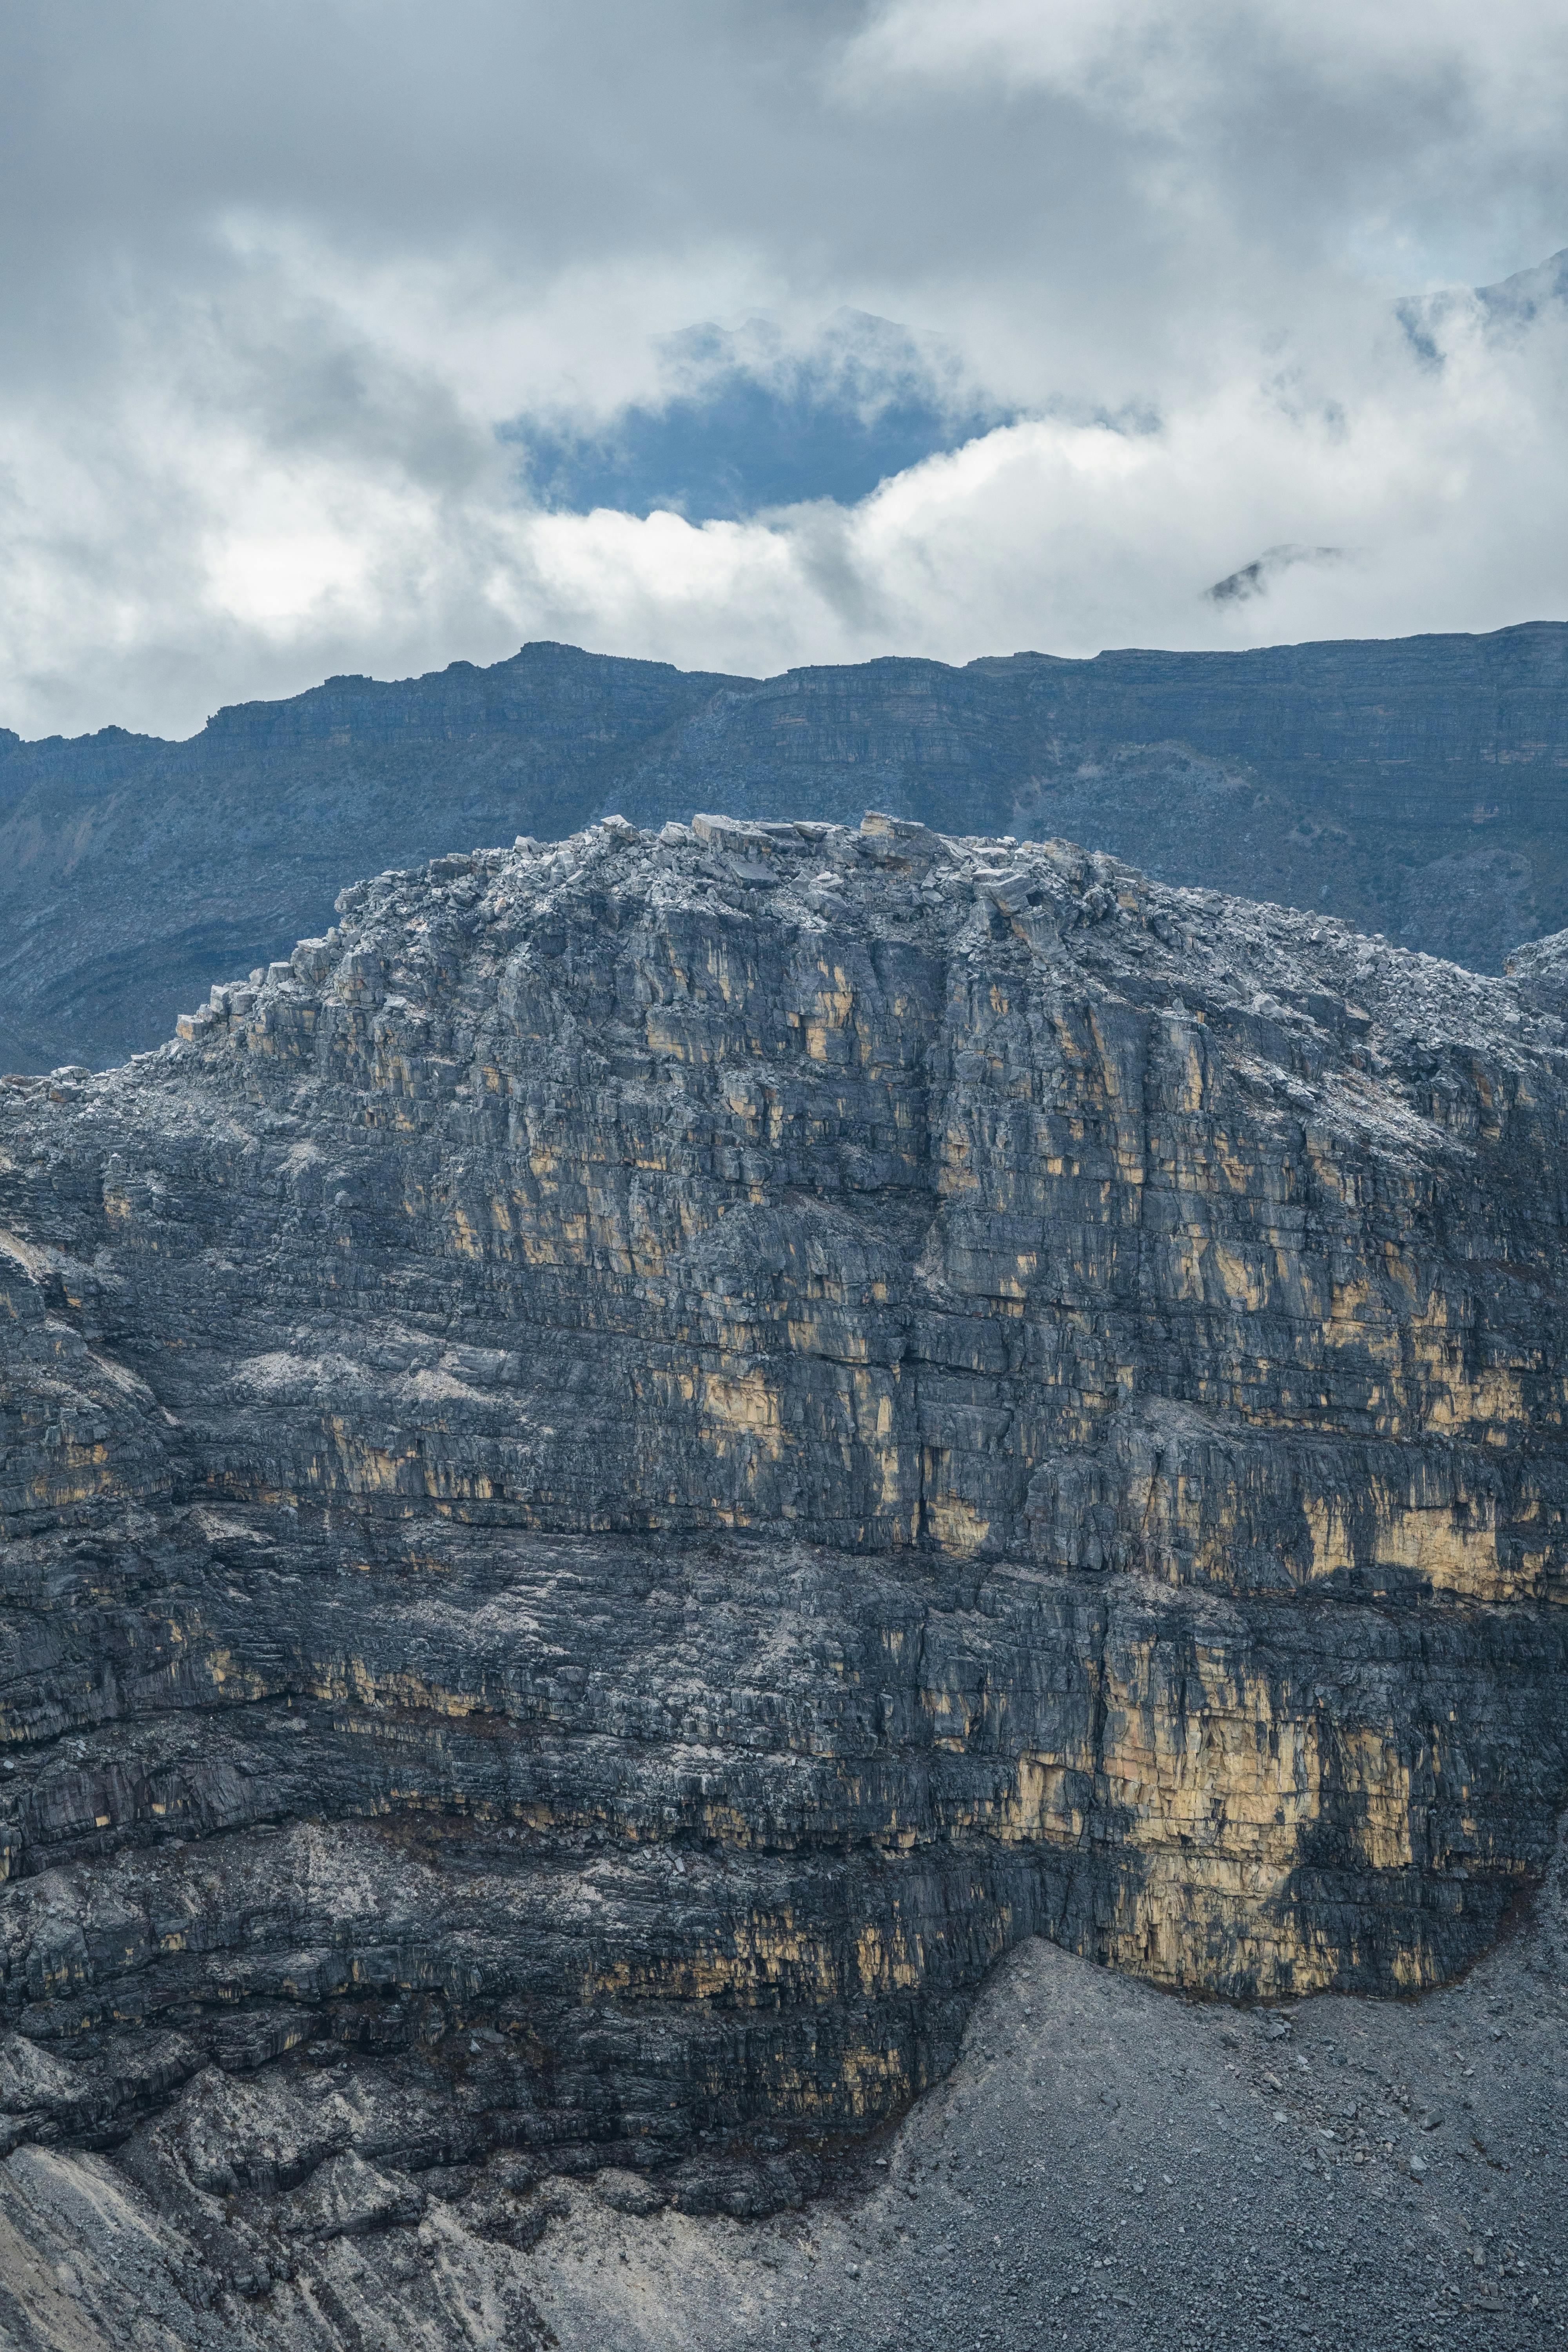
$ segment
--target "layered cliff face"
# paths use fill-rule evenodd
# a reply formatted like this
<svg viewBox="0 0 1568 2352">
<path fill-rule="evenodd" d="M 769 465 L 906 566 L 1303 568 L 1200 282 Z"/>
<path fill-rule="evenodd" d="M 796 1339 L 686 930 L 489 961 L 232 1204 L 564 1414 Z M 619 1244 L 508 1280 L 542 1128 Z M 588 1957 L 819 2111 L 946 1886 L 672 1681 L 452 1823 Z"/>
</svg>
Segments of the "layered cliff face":
<svg viewBox="0 0 1568 2352">
<path fill-rule="evenodd" d="M 1029 1932 L 1169 1985 L 1237 1995 L 1422 1989 L 1465 1967 L 1542 1868 L 1568 1790 L 1563 1148 L 1568 1072 L 1550 950 L 1505 981 L 1398 953 L 1323 919 L 1161 887 L 1064 845 L 946 840 L 908 823 L 751 826 L 703 819 L 650 836 L 616 819 L 559 845 L 451 857 L 345 892 L 336 929 L 182 1021 L 179 1042 L 103 1078 L 68 1070 L 0 1092 L 0 1314 L 5 1414 L 0 2107 L 8 2133 L 109 2146 L 244 2278 L 268 2274 L 244 2200 L 331 2179 L 351 2203 L 500 2147 L 523 2168 L 654 2166 L 692 2201 L 798 2195 L 832 2151 L 942 2073 L 985 1968 Z"/>
</svg>

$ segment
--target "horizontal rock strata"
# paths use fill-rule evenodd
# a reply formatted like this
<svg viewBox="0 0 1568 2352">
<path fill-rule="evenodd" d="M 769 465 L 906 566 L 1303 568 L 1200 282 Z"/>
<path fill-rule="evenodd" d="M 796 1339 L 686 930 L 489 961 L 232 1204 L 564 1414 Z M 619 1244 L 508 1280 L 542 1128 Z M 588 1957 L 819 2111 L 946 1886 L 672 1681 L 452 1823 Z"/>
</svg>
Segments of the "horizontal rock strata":
<svg viewBox="0 0 1568 2352">
<path fill-rule="evenodd" d="M 112 2148 L 246 2279 L 268 2258 L 234 2236 L 237 2197 L 296 2195 L 306 2235 L 500 2147 L 524 2169 L 656 2166 L 693 2200 L 800 2194 L 842 2135 L 877 2125 L 944 2069 L 984 1969 L 1030 1932 L 1170 1985 L 1242 1996 L 1421 1989 L 1467 1966 L 1542 1868 L 1568 1790 L 1563 1149 L 1568 1061 L 1544 950 L 1503 981 L 1394 951 L 1324 919 L 1163 887 L 1059 843 L 952 841 L 904 822 L 752 826 L 704 818 L 647 835 L 615 819 L 562 844 L 449 857 L 346 891 L 337 928 L 183 1020 L 176 1043 L 101 1078 L 70 1069 L 0 1089 L 1 1680 L 0 2131 Z"/>
</svg>

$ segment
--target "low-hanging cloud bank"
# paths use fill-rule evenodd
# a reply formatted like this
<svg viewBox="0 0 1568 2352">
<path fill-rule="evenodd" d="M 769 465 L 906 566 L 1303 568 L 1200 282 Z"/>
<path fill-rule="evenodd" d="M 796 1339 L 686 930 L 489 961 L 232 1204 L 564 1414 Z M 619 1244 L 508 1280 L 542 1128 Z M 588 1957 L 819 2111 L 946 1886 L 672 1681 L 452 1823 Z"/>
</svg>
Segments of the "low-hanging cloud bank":
<svg viewBox="0 0 1568 2352">
<path fill-rule="evenodd" d="M 777 660 L 857 659 L 890 647 L 956 659 L 1025 645 L 1073 655 L 1123 642 L 1194 647 L 1498 625 L 1563 606 L 1561 521 L 1568 512 L 1563 397 L 1568 322 L 1553 320 L 1533 350 L 1491 350 L 1468 306 L 1448 320 L 1451 358 L 1423 367 L 1395 346 L 1349 402 L 1300 406 L 1285 385 L 1240 381 L 1184 404 L 1142 431 L 1045 418 L 1005 427 L 898 477 L 850 512 L 807 507 L 747 524 L 690 526 L 670 516 L 642 522 L 609 513 L 530 522 L 522 532 L 538 586 L 567 634 L 610 622 L 618 640 L 670 658 L 743 667 Z M 1250 594 L 1215 594 L 1256 562 Z"/>
<path fill-rule="evenodd" d="M 1504 0 L 1479 35 L 1458 9 L 1314 15 L 1240 0 L 1040 8 L 1014 0 L 747 9 L 674 0 L 654 43 L 637 11 L 592 5 L 574 30 L 535 12 L 461 0 L 436 52 L 419 11 L 280 7 L 222 44 L 192 7 L 153 0 L 128 47 L 114 22 L 63 0 L 5 78 L 24 135 L 0 149 L 0 225 L 12 331 L 0 362 L 0 721 L 28 734 L 116 722 L 185 733 L 220 701 L 296 689 L 337 668 L 391 674 L 553 635 L 697 667 L 756 671 L 899 651 L 958 659 L 1028 646 L 1068 654 L 1136 642 L 1190 646 L 1498 625 L 1568 609 L 1568 307 L 1502 310 L 1433 282 L 1500 275 L 1563 242 L 1568 178 L 1549 123 L 1568 89 L 1568 42 L 1552 12 Z M 669 373 L 682 328 L 768 314 L 764 346 L 793 370 L 843 305 L 908 320 L 940 338 L 952 416 L 1015 419 L 899 472 L 853 506 L 825 499 L 716 522 L 700 514 L 547 511 L 506 434 L 521 415 L 584 435 L 692 393 Z M 235 76 L 259 95 L 235 115 Z"/>
</svg>

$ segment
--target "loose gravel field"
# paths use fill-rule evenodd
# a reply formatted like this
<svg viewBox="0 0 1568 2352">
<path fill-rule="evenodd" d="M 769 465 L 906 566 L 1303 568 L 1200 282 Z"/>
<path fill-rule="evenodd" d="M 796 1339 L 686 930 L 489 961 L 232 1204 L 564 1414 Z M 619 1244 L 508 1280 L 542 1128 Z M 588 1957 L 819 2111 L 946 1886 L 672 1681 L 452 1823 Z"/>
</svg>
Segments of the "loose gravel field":
<svg viewBox="0 0 1568 2352">
<path fill-rule="evenodd" d="M 1460 1984 L 1410 2003 L 1323 1997 L 1272 2011 L 1184 2003 L 1033 1940 L 999 1968 L 972 2021 L 960 2066 L 878 2153 L 860 2185 L 817 2207 L 761 2225 L 615 2210 L 641 2200 L 627 2175 L 576 2189 L 530 2260 L 529 2289 L 566 2352 L 719 2352 L 762 2343 L 892 2352 L 1208 2347 L 1528 2347 L 1568 2341 L 1568 1987 L 1561 1863 L 1553 1883 L 1509 1938 Z"/>
</svg>

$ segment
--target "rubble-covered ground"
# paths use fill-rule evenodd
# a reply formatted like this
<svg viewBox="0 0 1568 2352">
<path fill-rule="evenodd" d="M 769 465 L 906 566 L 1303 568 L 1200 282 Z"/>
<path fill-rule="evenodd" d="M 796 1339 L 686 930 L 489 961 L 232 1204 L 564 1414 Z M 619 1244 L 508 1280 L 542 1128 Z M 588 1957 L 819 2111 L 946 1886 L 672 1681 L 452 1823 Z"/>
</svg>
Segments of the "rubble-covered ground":
<svg viewBox="0 0 1568 2352">
<path fill-rule="evenodd" d="M 677 2213 L 638 2175 L 607 2172 L 509 2196 L 504 2164 L 385 2181 L 355 2219 L 352 2180 L 333 2217 L 319 2187 L 309 2213 L 283 2212 L 295 2275 L 250 2296 L 207 2293 L 198 2247 L 172 2235 L 113 2158 L 24 2147 L 0 2167 L 0 2344 L 26 2352 L 99 2352 L 101 2347 L 356 2347 L 362 2352 L 557 2344 L 563 2352 L 719 2352 L 762 2344 L 894 2351 L 1264 2345 L 1394 2352 L 1450 2345 L 1530 2348 L 1568 2339 L 1567 1941 L 1561 1862 L 1553 1883 L 1466 1980 L 1414 2001 L 1323 1997 L 1277 2010 L 1185 2002 L 1032 1939 L 999 1966 L 972 2019 L 960 2064 L 827 2198 L 758 2222 Z"/>
</svg>

